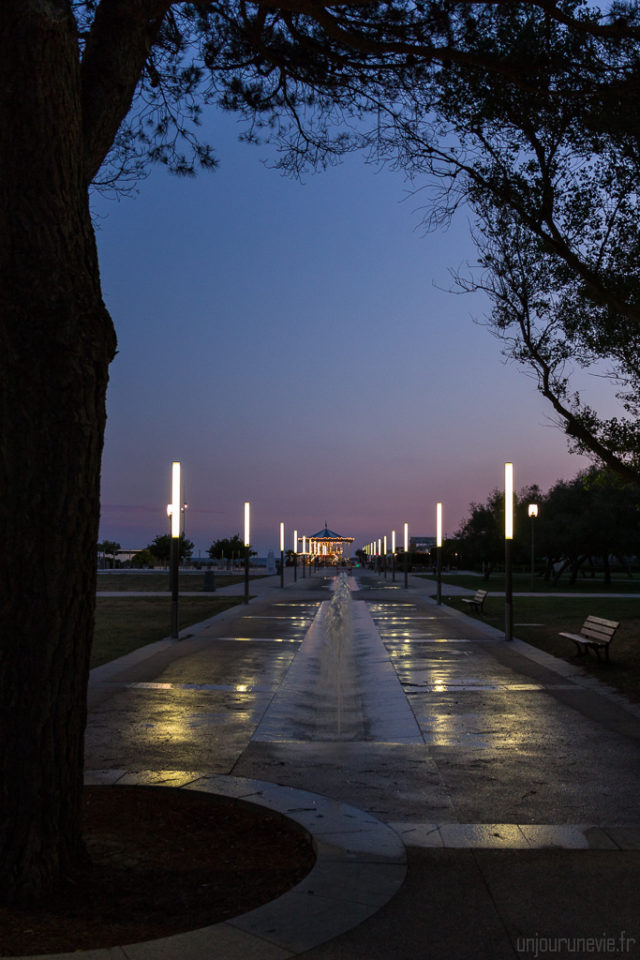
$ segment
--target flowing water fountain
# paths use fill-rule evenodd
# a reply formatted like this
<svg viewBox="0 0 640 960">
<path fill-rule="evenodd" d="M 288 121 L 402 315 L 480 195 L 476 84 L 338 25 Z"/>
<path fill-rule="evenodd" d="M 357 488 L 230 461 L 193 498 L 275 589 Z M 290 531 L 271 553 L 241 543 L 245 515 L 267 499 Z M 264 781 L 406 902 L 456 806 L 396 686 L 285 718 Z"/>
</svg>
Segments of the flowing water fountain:
<svg viewBox="0 0 640 960">
<path fill-rule="evenodd" d="M 353 601 L 351 584 L 356 585 L 353 580 L 342 574 L 333 581 L 331 600 L 323 602 L 283 682 L 254 733 L 253 739 L 260 741 L 360 741 L 376 739 L 410 742 L 423 742 L 390 660 L 364 601 Z"/>
<path fill-rule="evenodd" d="M 353 641 L 353 610 L 351 590 L 345 576 L 341 574 L 335 584 L 333 596 L 323 612 L 321 624 L 322 630 L 322 641 L 319 653 L 320 681 L 318 692 L 323 699 L 320 708 L 324 714 L 322 724 L 328 737 L 352 739 L 355 732 L 354 725 L 360 725 L 362 720 L 358 692 L 358 674 Z"/>
</svg>

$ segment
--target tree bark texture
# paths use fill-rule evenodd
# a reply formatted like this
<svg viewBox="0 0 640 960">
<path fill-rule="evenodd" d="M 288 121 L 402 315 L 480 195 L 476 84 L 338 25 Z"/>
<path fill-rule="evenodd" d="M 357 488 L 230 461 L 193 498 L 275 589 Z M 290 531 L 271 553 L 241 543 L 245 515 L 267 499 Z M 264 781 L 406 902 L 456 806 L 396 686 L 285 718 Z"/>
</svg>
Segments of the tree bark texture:
<svg viewBox="0 0 640 960">
<path fill-rule="evenodd" d="M 82 138 L 82 116 L 77 41 L 69 4 L 60 0 L 3 0 L 0 16 L 0 256 L 0 524 L 2 548 L 0 572 L 0 901 L 33 900 L 60 876 L 72 870 L 82 856 L 80 805 L 83 773 L 83 748 L 89 656 L 93 628 L 100 469 L 108 366 L 116 347 L 113 328 L 101 296 L 98 262 L 89 210 Z"/>
</svg>

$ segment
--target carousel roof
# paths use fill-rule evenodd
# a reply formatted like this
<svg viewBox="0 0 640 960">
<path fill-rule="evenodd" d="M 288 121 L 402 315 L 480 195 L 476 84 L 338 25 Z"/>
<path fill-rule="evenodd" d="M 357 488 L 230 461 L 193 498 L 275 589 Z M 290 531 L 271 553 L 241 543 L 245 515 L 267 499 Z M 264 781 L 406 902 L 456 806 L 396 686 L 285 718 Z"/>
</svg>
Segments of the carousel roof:
<svg viewBox="0 0 640 960">
<path fill-rule="evenodd" d="M 344 537 L 329 529 L 325 521 L 325 528 L 310 536 L 309 539 L 319 540 L 342 541 L 353 541 L 354 538 L 348 537 Z"/>
</svg>

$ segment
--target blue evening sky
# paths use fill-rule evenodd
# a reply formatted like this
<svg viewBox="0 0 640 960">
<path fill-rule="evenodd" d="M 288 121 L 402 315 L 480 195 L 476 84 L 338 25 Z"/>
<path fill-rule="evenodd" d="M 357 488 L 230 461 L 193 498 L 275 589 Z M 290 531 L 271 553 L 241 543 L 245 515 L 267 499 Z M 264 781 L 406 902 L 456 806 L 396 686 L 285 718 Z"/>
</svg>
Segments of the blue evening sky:
<svg viewBox="0 0 640 960">
<path fill-rule="evenodd" d="M 126 548 L 142 547 L 167 528 L 171 460 L 182 460 L 188 509 L 185 530 L 203 556 L 212 540 L 242 532 L 243 500 L 252 501 L 253 544 L 260 554 L 278 547 L 279 521 L 286 521 L 288 547 L 294 530 L 312 534 L 326 523 L 361 546 L 409 522 L 411 534 L 434 534 L 436 502 L 444 501 L 446 533 L 453 536 L 474 500 L 482 502 L 502 481 L 504 460 L 513 460 L 517 489 L 534 482 L 546 489 L 557 479 L 573 477 L 588 461 L 569 454 L 564 436 L 549 420 L 551 410 L 522 371 L 502 360 L 498 342 L 471 318 L 483 315 L 483 299 L 444 292 L 452 286 L 449 270 L 475 258 L 466 213 L 459 214 L 451 229 L 426 234 L 421 225 L 421 199 L 400 174 L 366 165 L 359 155 L 300 184 L 263 165 L 272 148 L 238 144 L 236 120 L 217 115 L 209 134 L 221 163 L 217 170 L 188 180 L 155 168 L 134 199 L 95 199 L 104 296 L 117 328 L 120 350 L 112 366 L 103 470 L 101 538 L 116 539 Z"/>
</svg>

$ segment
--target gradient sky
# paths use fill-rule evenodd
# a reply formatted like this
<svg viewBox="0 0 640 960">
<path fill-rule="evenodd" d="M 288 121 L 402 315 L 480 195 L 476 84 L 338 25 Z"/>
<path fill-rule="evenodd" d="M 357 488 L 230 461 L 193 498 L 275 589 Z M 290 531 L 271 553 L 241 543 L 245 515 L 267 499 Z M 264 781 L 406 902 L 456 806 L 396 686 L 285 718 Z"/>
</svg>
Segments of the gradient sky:
<svg viewBox="0 0 640 960">
<path fill-rule="evenodd" d="M 138 549 L 166 530 L 172 459 L 182 460 L 187 504 L 186 533 L 202 556 L 213 540 L 242 532 L 243 500 L 252 501 L 252 543 L 260 554 L 279 549 L 279 521 L 285 520 L 289 547 L 294 527 L 308 535 L 325 525 L 356 540 L 354 549 L 409 522 L 411 535 L 434 534 L 436 500 L 444 503 L 445 531 L 453 536 L 474 500 L 482 502 L 502 481 L 504 460 L 514 461 L 516 489 L 536 482 L 545 490 L 558 479 L 573 477 L 588 461 L 569 453 L 562 433 L 550 422 L 551 409 L 520 369 L 503 361 L 498 342 L 471 318 L 481 318 L 486 307 L 481 297 L 452 295 L 450 271 L 475 258 L 465 213 L 449 229 L 426 234 L 421 225 L 422 198 L 398 173 L 369 166 L 358 155 L 300 184 L 263 165 L 273 149 L 237 143 L 238 124 L 232 117 L 215 115 L 207 132 L 221 161 L 218 170 L 183 180 L 156 168 L 133 199 L 94 199 L 104 296 L 118 332 L 119 352 L 112 366 L 102 481 L 101 537 Z"/>
</svg>

